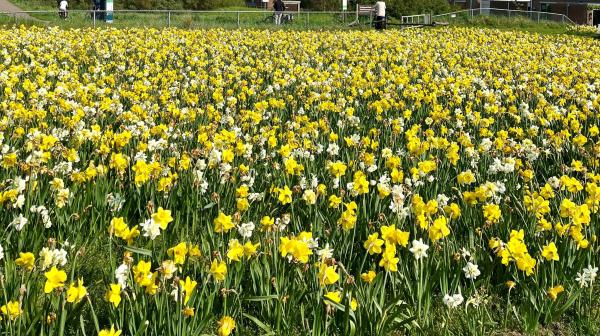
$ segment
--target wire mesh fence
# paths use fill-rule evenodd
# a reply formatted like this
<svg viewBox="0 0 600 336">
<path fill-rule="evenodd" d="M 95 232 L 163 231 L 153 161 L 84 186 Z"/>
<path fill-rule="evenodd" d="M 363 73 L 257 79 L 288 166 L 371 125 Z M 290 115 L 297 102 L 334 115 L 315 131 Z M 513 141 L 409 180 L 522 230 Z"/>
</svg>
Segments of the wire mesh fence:
<svg viewBox="0 0 600 336">
<path fill-rule="evenodd" d="M 404 24 L 424 24 L 429 23 L 427 19 L 427 14 L 423 14 L 419 15 L 402 16 L 401 21 Z"/>
<path fill-rule="evenodd" d="M 575 24 L 570 18 L 562 14 L 536 11 L 528 11 L 514 10 L 490 8 L 480 8 L 476 9 L 470 9 L 431 16 L 434 21 L 444 21 L 449 23 L 467 20 L 474 17 L 486 16 L 493 17 L 522 18 L 531 20 L 537 22 L 552 22 L 568 24 Z"/>
<path fill-rule="evenodd" d="M 265 10 L 211 11 L 167 10 L 111 10 L 112 22 L 106 22 L 107 12 L 99 10 L 70 10 L 65 18 L 60 17 L 58 10 L 44 11 L 0 12 L 0 24 L 23 24 L 46 25 L 68 27 L 101 27 L 105 26 L 122 27 L 152 27 L 159 28 L 174 27 L 191 29 L 198 28 L 266 28 L 275 26 L 274 12 Z M 555 22 L 569 24 L 574 24 L 567 16 L 560 14 L 532 11 L 525 11 L 489 8 L 480 8 L 435 15 L 423 14 L 400 17 L 399 22 L 403 24 L 418 25 L 442 21 L 451 23 L 476 17 L 505 17 L 522 18 L 538 22 Z M 296 11 L 283 13 L 280 28 L 310 28 L 337 29 L 347 27 L 370 27 L 374 16 L 360 17 L 353 12 L 329 12 Z"/>
<path fill-rule="evenodd" d="M 100 27 L 104 26 L 125 27 L 151 27 L 162 28 L 167 27 L 192 28 L 257 28 L 275 26 L 274 12 L 265 10 L 241 11 L 197 11 L 175 10 L 112 10 L 112 22 L 105 22 L 106 11 L 78 10 L 70 10 L 66 18 L 61 18 L 58 11 L 29 11 L 5 13 L 0 13 L 0 23 L 7 24 L 19 24 L 24 23 L 40 25 L 46 25 L 70 27 Z M 347 27 L 352 20 L 354 13 L 346 12 L 316 12 L 301 11 L 297 12 L 283 12 L 280 27 L 285 28 L 315 27 L 320 28 L 338 28 Z"/>
</svg>

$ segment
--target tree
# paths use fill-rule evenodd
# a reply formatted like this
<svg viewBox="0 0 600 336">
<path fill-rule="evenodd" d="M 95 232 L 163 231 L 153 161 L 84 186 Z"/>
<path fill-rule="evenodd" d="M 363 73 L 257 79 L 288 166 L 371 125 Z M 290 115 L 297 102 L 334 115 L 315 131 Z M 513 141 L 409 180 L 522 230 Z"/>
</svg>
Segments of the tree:
<svg viewBox="0 0 600 336">
<path fill-rule="evenodd" d="M 197 10 L 204 10 L 221 8 L 235 6 L 244 6 L 245 3 L 244 0 L 176 0 L 182 2 L 183 8 Z"/>
<path fill-rule="evenodd" d="M 431 13 L 437 14 L 438 13 L 448 12 L 452 9 L 448 0 L 385 0 L 388 15 L 396 17 L 403 15 L 409 15 Z M 320 1 L 326 1 L 332 3 L 334 3 L 337 9 L 341 6 L 341 0 L 304 0 L 302 3 L 303 7 L 321 11 L 323 9 L 316 7 Z M 377 0 L 349 0 L 349 10 L 351 10 L 358 4 L 363 5 L 370 4 L 374 4 Z"/>
<path fill-rule="evenodd" d="M 389 11 L 389 15 L 397 17 L 404 15 L 409 15 L 431 13 L 436 14 L 451 11 L 451 6 L 447 0 L 387 0 L 386 4 Z"/>
</svg>

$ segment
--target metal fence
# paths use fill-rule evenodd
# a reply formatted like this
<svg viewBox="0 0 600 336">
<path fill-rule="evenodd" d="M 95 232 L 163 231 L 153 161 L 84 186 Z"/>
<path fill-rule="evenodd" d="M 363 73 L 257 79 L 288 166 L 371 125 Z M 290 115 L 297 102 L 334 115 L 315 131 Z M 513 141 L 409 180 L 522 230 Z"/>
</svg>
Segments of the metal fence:
<svg viewBox="0 0 600 336">
<path fill-rule="evenodd" d="M 402 16 L 400 21 L 404 24 L 430 24 L 429 20 L 430 16 L 429 14 L 421 14 L 419 15 Z"/>
<path fill-rule="evenodd" d="M 575 24 L 570 18 L 562 14 L 534 11 L 528 11 L 514 10 L 490 8 L 478 8 L 476 9 L 470 9 L 437 15 L 433 15 L 432 18 L 435 21 L 445 21 L 450 23 L 454 21 L 458 21 L 478 16 L 490 16 L 503 17 L 522 18 L 526 18 L 536 22 L 548 21 L 569 24 Z"/>
<path fill-rule="evenodd" d="M 112 10 L 113 23 L 104 22 L 104 17 L 107 12 L 100 10 L 69 10 L 66 18 L 60 18 L 58 10 L 38 10 L 36 11 L 0 12 L 0 24 L 23 23 L 42 25 L 52 25 L 68 27 L 92 27 L 105 26 L 128 27 L 154 27 L 205 28 L 216 27 L 233 28 L 256 27 L 266 27 L 275 25 L 274 12 L 262 10 L 216 11 L 168 10 Z M 295 11 L 293 12 L 283 12 L 281 27 L 303 27 L 336 28 L 347 27 L 354 17 L 354 12 L 331 12 Z"/>
<path fill-rule="evenodd" d="M 175 27 L 192 29 L 220 27 L 225 28 L 252 28 L 271 27 L 275 24 L 273 11 L 263 10 L 209 11 L 175 10 L 112 10 L 113 23 L 107 23 L 103 19 L 107 11 L 81 10 L 70 10 L 66 19 L 60 18 L 58 10 L 38 10 L 36 11 L 0 12 L 0 24 L 17 24 L 26 23 L 38 25 L 53 25 L 67 27 L 91 27 L 104 26 L 127 27 L 154 27 L 158 28 Z M 525 11 L 489 8 L 477 8 L 436 15 L 425 14 L 406 16 L 401 17 L 400 22 L 407 25 L 423 25 L 443 21 L 452 23 L 478 16 L 519 17 L 527 18 L 537 22 L 550 21 L 568 24 L 575 24 L 567 16 L 560 14 L 532 11 Z M 357 23 L 354 19 L 356 12 L 332 12 L 300 11 L 298 12 L 284 12 L 281 27 L 339 29 Z M 368 20 L 359 22 L 359 27 L 370 27 L 373 16 Z"/>
</svg>

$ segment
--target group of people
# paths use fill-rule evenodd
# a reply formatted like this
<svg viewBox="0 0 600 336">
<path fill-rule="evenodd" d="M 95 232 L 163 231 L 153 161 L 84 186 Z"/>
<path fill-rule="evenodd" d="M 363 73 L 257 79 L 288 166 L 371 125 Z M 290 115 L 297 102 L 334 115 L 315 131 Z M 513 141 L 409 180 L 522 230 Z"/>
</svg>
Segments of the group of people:
<svg viewBox="0 0 600 336">
<path fill-rule="evenodd" d="M 375 28 L 380 30 L 385 28 L 385 11 L 386 9 L 385 2 L 381 1 L 377 1 L 373 8 L 376 15 Z M 283 16 L 286 9 L 286 5 L 284 4 L 283 0 L 275 0 L 274 4 L 273 4 L 275 24 L 277 25 L 281 25 Z M 68 15 L 68 0 L 58 0 L 59 14 L 60 18 L 66 19 Z M 100 0 L 92 0 L 92 5 L 94 11 L 102 10 Z"/>
<path fill-rule="evenodd" d="M 376 18 L 374 22 L 375 24 L 375 29 L 382 30 L 386 28 L 386 5 L 384 1 L 377 1 L 372 9 L 374 13 Z M 286 9 L 286 6 L 282 0 L 275 0 L 273 4 L 274 15 L 275 25 L 281 25 L 283 16 Z"/>
<path fill-rule="evenodd" d="M 92 1 L 91 5 L 94 12 L 99 11 L 101 12 L 94 14 L 96 15 L 96 19 L 103 19 L 104 15 L 104 11 L 103 5 L 101 0 L 92 0 Z M 58 10 L 59 8 L 59 14 L 60 18 L 66 19 L 68 16 L 68 1 L 66 0 L 57 0 Z"/>
</svg>

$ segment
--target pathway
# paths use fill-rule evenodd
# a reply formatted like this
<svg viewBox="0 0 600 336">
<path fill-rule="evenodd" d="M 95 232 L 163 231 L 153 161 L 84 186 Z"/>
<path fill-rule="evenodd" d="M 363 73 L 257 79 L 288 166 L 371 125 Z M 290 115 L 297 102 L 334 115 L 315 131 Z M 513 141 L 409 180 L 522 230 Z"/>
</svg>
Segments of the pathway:
<svg viewBox="0 0 600 336">
<path fill-rule="evenodd" d="M 0 12 L 16 12 L 23 11 L 23 10 L 7 0 L 0 0 Z M 16 16 L 18 18 L 37 20 L 36 19 L 26 13 L 17 13 Z"/>
</svg>

